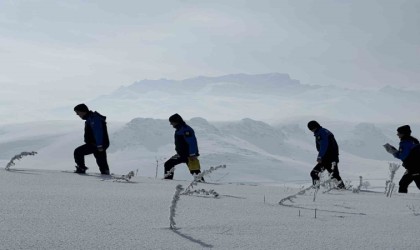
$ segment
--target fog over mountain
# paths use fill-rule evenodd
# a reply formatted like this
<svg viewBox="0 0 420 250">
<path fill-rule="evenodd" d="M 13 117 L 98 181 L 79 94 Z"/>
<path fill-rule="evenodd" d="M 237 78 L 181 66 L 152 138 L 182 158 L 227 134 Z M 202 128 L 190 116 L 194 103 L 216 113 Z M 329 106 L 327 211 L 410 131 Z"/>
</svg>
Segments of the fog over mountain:
<svg viewBox="0 0 420 250">
<path fill-rule="evenodd" d="M 137 168 L 143 176 L 161 176 L 163 172 L 163 162 L 174 154 L 173 130 L 167 119 L 174 113 L 179 113 L 196 130 L 203 168 L 215 165 L 225 164 L 229 166 L 229 175 L 219 177 L 229 181 L 245 181 L 270 182 L 309 179 L 308 173 L 315 164 L 316 154 L 313 135 L 306 127 L 307 121 L 315 119 L 334 133 L 340 146 L 340 170 L 345 177 L 357 179 L 360 174 L 371 178 L 384 178 L 388 175 L 387 163 L 396 160 L 384 151 L 382 144 L 389 142 L 397 146 L 396 128 L 403 124 L 411 124 L 415 137 L 420 129 L 416 107 L 420 106 L 418 92 L 390 87 L 374 90 L 348 89 L 331 86 L 304 85 L 285 74 L 274 73 L 257 75 L 238 74 L 215 77 L 198 77 L 180 81 L 163 79 L 159 80 L 144 80 L 122 87 L 107 95 L 98 97 L 86 102 L 90 108 L 107 116 L 111 141 L 108 155 L 112 171 L 121 174 Z M 83 142 L 83 123 L 72 111 L 72 105 L 53 110 L 51 117 L 70 121 L 49 121 L 46 116 L 44 121 L 0 126 L 0 160 L 7 161 L 16 153 L 23 151 L 39 151 L 39 155 L 21 165 L 30 168 L 34 166 L 50 169 L 74 169 L 73 150 Z M 185 166 L 178 169 L 174 178 L 191 178 Z M 97 171 L 93 157 L 87 157 L 87 164 L 91 171 Z"/>
<path fill-rule="evenodd" d="M 323 86 L 303 84 L 286 74 L 273 73 L 256 75 L 237 74 L 214 77 L 199 77 L 182 80 L 171 80 L 167 79 L 138 81 L 128 86 L 121 87 L 109 94 L 95 98 L 87 102 L 89 106 L 106 114 L 112 119 L 122 121 L 128 121 L 135 117 L 145 117 L 165 119 L 172 114 L 177 112 L 186 117 L 204 117 L 211 121 L 224 121 L 239 120 L 247 117 L 267 122 L 271 124 L 281 122 L 292 117 L 324 117 L 329 119 L 353 122 L 401 122 L 406 123 L 419 122 L 420 118 L 417 114 L 415 107 L 420 106 L 420 92 L 390 86 L 375 90 L 361 89 L 350 89 L 333 86 Z M 53 111 L 54 116 L 61 117 L 68 114 L 71 107 L 63 107 Z"/>
</svg>

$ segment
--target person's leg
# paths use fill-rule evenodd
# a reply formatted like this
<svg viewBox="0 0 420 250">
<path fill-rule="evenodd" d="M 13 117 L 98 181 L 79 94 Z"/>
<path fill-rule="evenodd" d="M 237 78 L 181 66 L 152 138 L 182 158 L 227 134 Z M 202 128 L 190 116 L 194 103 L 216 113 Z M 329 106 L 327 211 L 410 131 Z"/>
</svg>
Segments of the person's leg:
<svg viewBox="0 0 420 250">
<path fill-rule="evenodd" d="M 338 164 L 339 163 L 335 163 L 335 164 L 334 168 L 331 164 L 332 170 L 332 177 L 336 179 L 337 181 L 342 182 L 342 179 L 339 173 Z"/>
<path fill-rule="evenodd" d="M 81 146 L 80 146 L 74 150 L 74 159 L 77 165 L 77 167 L 76 168 L 81 170 L 82 172 L 86 170 L 87 168 L 85 165 L 85 158 L 84 160 L 85 155 L 93 154 L 94 150 L 90 145 L 86 144 L 85 144 Z"/>
<path fill-rule="evenodd" d="M 186 163 L 187 161 L 186 159 L 182 159 L 182 158 L 178 156 L 174 156 L 165 162 L 164 167 L 164 175 L 165 173 L 164 179 L 173 179 L 174 174 L 174 170 L 175 166 L 181 163 Z"/>
<path fill-rule="evenodd" d="M 193 159 L 188 159 L 187 165 L 192 176 L 197 175 L 201 173 L 200 168 L 200 163 L 197 157 Z M 204 178 L 202 176 L 200 180 L 200 181 L 204 182 Z"/>
<path fill-rule="evenodd" d="M 406 171 L 404 175 L 402 177 L 399 183 L 399 193 L 407 193 L 408 191 L 408 186 L 410 185 L 413 180 L 413 178 L 411 174 Z"/>
<path fill-rule="evenodd" d="M 96 159 L 97 164 L 100 170 L 101 174 L 109 175 L 110 174 L 109 167 L 107 161 L 107 155 L 106 150 L 99 152 L 101 151 L 96 150 L 94 153 L 94 155 Z"/>
<path fill-rule="evenodd" d="M 420 188 L 420 173 L 416 173 L 412 175 L 413 179 L 415 183 L 419 190 Z"/>
<path fill-rule="evenodd" d="M 201 171 L 199 170 L 190 170 L 191 175 L 197 175 L 201 173 Z"/>
<path fill-rule="evenodd" d="M 338 167 L 338 163 L 334 162 L 329 162 L 324 165 L 326 169 L 330 174 L 332 178 L 337 180 L 337 188 L 342 189 L 346 188 L 343 182 L 341 177 L 340 176 Z"/>
<path fill-rule="evenodd" d="M 322 164 L 320 163 L 318 163 L 313 169 L 310 173 L 313 183 L 314 186 L 319 180 L 320 179 L 319 174 L 324 171 L 324 168 Z"/>
</svg>

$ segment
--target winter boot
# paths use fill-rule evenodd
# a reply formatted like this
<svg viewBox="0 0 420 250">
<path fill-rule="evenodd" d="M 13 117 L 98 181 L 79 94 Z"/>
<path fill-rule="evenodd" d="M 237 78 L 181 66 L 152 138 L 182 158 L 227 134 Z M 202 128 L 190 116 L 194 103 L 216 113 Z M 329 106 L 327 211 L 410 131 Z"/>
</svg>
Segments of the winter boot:
<svg viewBox="0 0 420 250">
<path fill-rule="evenodd" d="M 202 172 L 199 170 L 190 170 L 190 172 L 193 176 L 195 180 L 196 178 L 196 176 Z M 202 176 L 201 178 L 196 181 L 198 182 L 205 182 L 204 178 Z"/>
<path fill-rule="evenodd" d="M 342 190 L 346 189 L 345 185 L 344 185 L 343 181 L 340 181 L 338 185 L 337 184 L 337 189 L 341 189 Z"/>
<path fill-rule="evenodd" d="M 102 172 L 101 170 L 101 175 L 110 175 L 110 171 L 108 170 L 103 170 Z"/>
<path fill-rule="evenodd" d="M 75 169 L 74 173 L 85 174 L 87 169 L 89 169 L 85 166 L 74 166 L 76 167 L 76 171 Z"/>
</svg>

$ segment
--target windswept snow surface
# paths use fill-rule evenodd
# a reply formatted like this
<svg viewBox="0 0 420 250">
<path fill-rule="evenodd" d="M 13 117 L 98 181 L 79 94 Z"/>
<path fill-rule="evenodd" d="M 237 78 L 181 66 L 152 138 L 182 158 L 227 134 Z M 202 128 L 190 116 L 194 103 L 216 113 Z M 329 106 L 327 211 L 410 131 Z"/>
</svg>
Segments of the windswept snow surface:
<svg viewBox="0 0 420 250">
<path fill-rule="evenodd" d="M 118 182 L 96 175 L 81 175 L 48 170 L 38 170 L 35 165 L 30 169 L 23 169 L 16 166 L 10 171 L 0 170 L 1 204 L 0 235 L 1 249 L 161 249 L 305 249 L 420 249 L 420 240 L 418 236 L 420 205 L 420 193 L 395 194 L 389 199 L 381 192 L 362 192 L 357 194 L 349 191 L 331 191 L 327 193 L 319 192 L 314 203 L 312 190 L 294 199 L 293 207 L 282 206 L 278 204 L 281 199 L 298 192 L 300 188 L 295 185 L 268 185 L 240 183 L 201 183 L 195 188 L 213 189 L 220 194 L 219 198 L 182 195 L 177 205 L 175 221 L 178 230 L 170 230 L 169 225 L 169 210 L 176 185 L 180 184 L 186 187 L 190 181 L 170 181 L 138 176 L 132 178 L 132 183 Z M 217 172 L 228 172 L 230 166 Z M 381 187 L 375 191 L 384 191 Z"/>
</svg>

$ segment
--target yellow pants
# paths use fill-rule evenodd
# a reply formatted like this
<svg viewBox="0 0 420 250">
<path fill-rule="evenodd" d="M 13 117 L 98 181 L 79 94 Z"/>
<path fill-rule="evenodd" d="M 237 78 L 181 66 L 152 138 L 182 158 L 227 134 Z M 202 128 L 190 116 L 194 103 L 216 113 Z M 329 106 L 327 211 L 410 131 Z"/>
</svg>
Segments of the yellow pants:
<svg viewBox="0 0 420 250">
<path fill-rule="evenodd" d="M 187 165 L 190 171 L 196 170 L 200 170 L 200 163 L 198 159 L 196 158 L 193 159 L 189 158 L 188 161 Z"/>
</svg>

